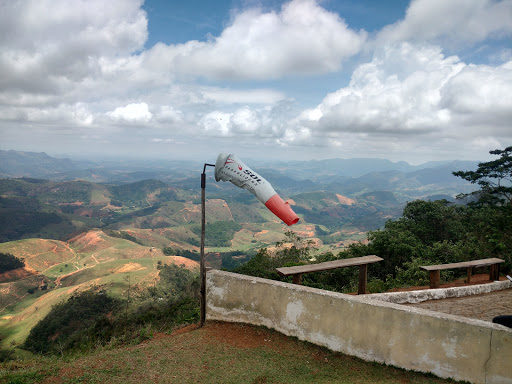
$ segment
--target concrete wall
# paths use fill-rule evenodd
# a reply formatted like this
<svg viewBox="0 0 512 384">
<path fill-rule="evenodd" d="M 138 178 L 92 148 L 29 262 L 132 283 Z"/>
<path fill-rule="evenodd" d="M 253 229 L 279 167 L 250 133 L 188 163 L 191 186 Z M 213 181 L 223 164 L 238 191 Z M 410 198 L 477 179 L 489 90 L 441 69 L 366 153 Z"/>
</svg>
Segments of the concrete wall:
<svg viewBox="0 0 512 384">
<path fill-rule="evenodd" d="M 207 273 L 207 320 L 218 320 L 247 323 L 269 327 L 291 336 L 370 361 L 376 361 L 412 370 L 433 373 L 438 376 L 477 383 L 495 384 L 512 383 L 512 330 L 497 324 L 434 312 L 370 299 L 363 296 L 354 296 L 220 271 L 212 270 Z"/>
</svg>

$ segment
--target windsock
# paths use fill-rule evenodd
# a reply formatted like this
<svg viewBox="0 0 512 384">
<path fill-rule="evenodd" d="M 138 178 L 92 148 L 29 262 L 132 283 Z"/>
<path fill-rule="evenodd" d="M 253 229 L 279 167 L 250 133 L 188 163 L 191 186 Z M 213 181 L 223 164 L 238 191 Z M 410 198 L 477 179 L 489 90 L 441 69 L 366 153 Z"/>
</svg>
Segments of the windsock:
<svg viewBox="0 0 512 384">
<path fill-rule="evenodd" d="M 292 209 L 288 203 L 284 201 L 275 191 L 269 182 L 248 167 L 239 159 L 233 154 L 220 153 L 216 161 L 215 168 L 215 177 L 216 181 L 229 181 L 241 188 L 246 189 L 252 193 L 271 211 L 285 223 L 290 226 L 298 222 L 299 218 Z"/>
</svg>

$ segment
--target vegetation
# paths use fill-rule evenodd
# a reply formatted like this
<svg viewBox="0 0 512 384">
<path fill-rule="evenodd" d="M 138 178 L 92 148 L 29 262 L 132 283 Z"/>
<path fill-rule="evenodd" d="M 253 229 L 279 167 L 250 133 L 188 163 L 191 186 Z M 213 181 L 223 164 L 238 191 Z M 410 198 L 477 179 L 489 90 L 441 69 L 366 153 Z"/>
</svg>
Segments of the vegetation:
<svg viewBox="0 0 512 384">
<path fill-rule="evenodd" d="M 112 196 L 115 201 L 122 201 L 124 205 L 131 206 L 142 207 L 150 205 L 147 200 L 147 194 L 159 189 L 167 189 L 168 187 L 166 184 L 160 181 L 152 180 L 143 180 L 143 181 L 111 187 Z M 167 196 L 171 196 L 168 193 Z"/>
<path fill-rule="evenodd" d="M 424 201 L 415 201 L 408 203 L 403 212 L 403 216 L 396 221 L 388 221 L 383 230 L 368 233 L 369 244 L 353 246 L 347 252 L 352 255 L 377 254 L 385 260 L 370 269 L 373 275 L 386 282 L 388 286 L 405 285 L 416 285 L 423 280 L 418 279 L 418 266 L 422 265 L 455 262 L 492 257 L 498 257 L 505 260 L 503 270 L 512 271 L 512 207 L 511 199 L 512 147 L 502 150 L 496 150 L 489 153 L 500 155 L 500 159 L 484 163 L 480 163 L 476 171 L 454 171 L 454 175 L 480 185 L 481 189 L 470 194 L 478 199 L 466 205 L 451 204 L 444 200 L 430 202 Z M 463 199 L 469 195 L 460 195 Z"/>
<path fill-rule="evenodd" d="M 227 270 L 232 270 L 245 263 L 251 259 L 257 254 L 254 252 L 245 252 L 237 250 L 238 251 L 225 252 L 221 252 L 222 269 Z"/>
<path fill-rule="evenodd" d="M 478 204 L 504 207 L 512 205 L 512 145 L 502 150 L 497 149 L 489 152 L 494 155 L 501 155 L 498 159 L 484 163 L 480 163 L 476 171 L 462 171 L 454 172 L 453 174 L 466 180 L 479 185 L 481 189 L 470 194 L 469 195 L 475 195 L 478 199 Z"/>
<path fill-rule="evenodd" d="M 252 259 L 245 263 L 233 269 L 233 272 L 270 279 L 287 281 L 280 277 L 276 271 L 276 268 L 287 266 L 304 264 L 310 259 L 311 247 L 311 243 L 304 240 L 291 231 L 287 231 L 285 241 L 277 243 L 275 252 L 269 252 L 267 248 L 260 249 Z M 287 244 L 293 244 L 288 247 Z"/>
<path fill-rule="evenodd" d="M 171 331 L 176 325 L 193 322 L 198 319 L 199 304 L 197 295 L 199 288 L 197 275 L 182 267 L 172 264 L 158 266 L 160 279 L 156 285 L 141 292 L 127 292 L 127 297 L 123 300 L 113 297 L 102 287 L 76 293 L 67 300 L 54 306 L 48 314 L 30 332 L 22 348 L 35 353 L 54 355 L 80 351 L 87 351 L 112 342 L 119 344 L 138 342 L 150 337 L 153 331 Z"/>
<path fill-rule="evenodd" d="M 111 237 L 115 237 L 131 241 L 140 245 L 143 245 L 141 241 L 137 239 L 137 238 L 126 231 L 119 231 L 104 229 L 104 233 Z"/>
<path fill-rule="evenodd" d="M 234 234 L 238 231 L 242 229 L 241 225 L 233 221 L 218 221 L 211 223 L 207 223 L 205 227 L 205 245 L 213 247 L 229 247 L 233 238 Z M 197 225 L 192 227 L 192 231 L 199 236 L 201 235 L 201 227 Z"/>
<path fill-rule="evenodd" d="M 165 255 L 170 256 L 181 256 L 196 261 L 200 261 L 200 254 L 196 251 L 175 249 L 171 247 L 164 247 L 162 250 Z"/>
<path fill-rule="evenodd" d="M 0 242 L 4 242 L 16 240 L 22 238 L 27 234 L 36 233 L 46 226 L 62 222 L 62 218 L 55 213 L 39 212 L 20 210 L 3 210 L 0 216 Z"/>
<path fill-rule="evenodd" d="M 0 252 L 0 274 L 8 271 L 24 267 L 25 265 L 24 261 L 23 260 L 18 258 L 10 253 L 4 253 Z"/>
<path fill-rule="evenodd" d="M 75 294 L 66 302 L 61 303 L 53 307 L 50 313 L 33 328 L 24 344 L 23 348 L 35 353 L 52 354 L 60 353 L 74 349 L 83 349 L 90 348 L 101 336 L 105 324 L 110 324 L 109 315 L 113 311 L 121 306 L 121 302 L 108 296 L 104 290 L 91 290 Z"/>
<path fill-rule="evenodd" d="M 235 269 L 236 272 L 279 280 L 285 279 L 275 273 L 275 268 L 290 265 L 299 265 L 306 262 L 319 262 L 375 254 L 383 258 L 382 262 L 369 266 L 370 287 L 380 290 L 406 286 L 427 284 L 428 280 L 427 272 L 420 270 L 419 266 L 472 260 L 481 258 L 498 257 L 504 259 L 503 270 L 512 271 L 512 187 L 512 146 L 502 150 L 491 151 L 491 154 L 501 155 L 500 159 L 480 164 L 476 171 L 453 173 L 481 186 L 481 190 L 471 193 L 478 199 L 466 205 L 450 203 L 446 200 L 426 201 L 418 200 L 407 203 L 400 218 L 394 221 L 388 220 L 383 229 L 369 232 L 367 244 L 360 243 L 352 245 L 345 251 L 339 252 L 336 256 L 328 253 L 316 256 L 312 261 L 310 247 L 306 245 L 284 249 L 278 249 L 273 256 L 264 248 L 249 262 Z M 336 291 L 353 291 L 357 285 L 357 275 L 355 269 L 342 269 L 308 274 L 303 275 L 303 284 Z M 462 275 L 466 271 L 443 271 L 441 278 L 445 280 L 451 279 L 458 273 Z"/>
</svg>

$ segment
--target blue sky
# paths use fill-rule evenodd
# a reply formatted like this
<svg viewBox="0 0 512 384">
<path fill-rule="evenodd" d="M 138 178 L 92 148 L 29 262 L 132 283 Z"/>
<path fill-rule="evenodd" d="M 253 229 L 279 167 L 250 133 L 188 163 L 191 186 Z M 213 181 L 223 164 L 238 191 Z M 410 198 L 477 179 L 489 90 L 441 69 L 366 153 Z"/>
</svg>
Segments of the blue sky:
<svg viewBox="0 0 512 384">
<path fill-rule="evenodd" d="M 0 3 L 0 149 L 35 151 L 76 157 L 187 158 L 210 162 L 221 150 L 245 157 L 287 160 L 363 157 L 378 157 L 413 163 L 446 159 L 488 160 L 490 150 L 512 145 L 512 0 L 417 0 L 407 1 L 263 0 L 175 1 L 149 0 L 15 0 Z"/>
</svg>

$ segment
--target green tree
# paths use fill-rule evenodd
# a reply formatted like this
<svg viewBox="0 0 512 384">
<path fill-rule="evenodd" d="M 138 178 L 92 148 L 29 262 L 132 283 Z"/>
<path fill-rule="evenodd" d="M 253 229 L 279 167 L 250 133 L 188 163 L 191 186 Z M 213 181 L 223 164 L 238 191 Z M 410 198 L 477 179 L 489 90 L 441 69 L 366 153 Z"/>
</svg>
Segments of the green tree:
<svg viewBox="0 0 512 384">
<path fill-rule="evenodd" d="M 460 177 L 474 184 L 478 184 L 481 189 L 470 194 L 478 196 L 478 203 L 492 205 L 508 205 L 512 204 L 512 145 L 502 150 L 498 149 L 488 152 L 494 155 L 500 155 L 500 158 L 487 162 L 480 163 L 476 171 L 462 171 L 452 172 L 455 176 Z"/>
<path fill-rule="evenodd" d="M 500 156 L 499 158 L 488 162 L 480 163 L 476 171 L 459 171 L 452 174 L 480 186 L 480 190 L 473 192 L 469 195 L 477 198 L 476 202 L 470 203 L 472 208 L 469 225 L 473 228 L 472 236 L 479 249 L 489 257 L 502 257 L 505 261 L 504 270 L 512 271 L 512 228 L 510 224 L 512 220 L 512 145 L 502 150 L 498 149 L 489 152 L 491 154 Z M 467 194 L 458 196 L 462 198 L 469 196 Z"/>
<path fill-rule="evenodd" d="M 277 280 L 289 280 L 289 278 L 282 277 L 277 273 L 276 268 L 288 266 L 299 265 L 306 263 L 310 259 L 311 245 L 310 241 L 304 240 L 291 231 L 285 232 L 286 240 L 276 243 L 276 248 L 275 252 L 271 252 L 266 248 L 260 249 L 254 257 L 246 263 L 234 268 L 233 272 L 254 276 Z"/>
</svg>

